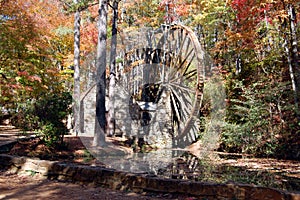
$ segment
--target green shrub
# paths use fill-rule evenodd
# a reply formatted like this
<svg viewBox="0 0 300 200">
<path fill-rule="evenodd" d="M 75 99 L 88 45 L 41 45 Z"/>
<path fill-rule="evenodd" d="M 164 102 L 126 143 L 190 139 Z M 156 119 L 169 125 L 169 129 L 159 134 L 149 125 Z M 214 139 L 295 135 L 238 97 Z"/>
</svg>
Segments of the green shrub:
<svg viewBox="0 0 300 200">
<path fill-rule="evenodd" d="M 222 128 L 224 124 L 226 107 L 225 102 L 226 96 L 225 89 L 223 83 L 223 79 L 219 75 L 215 75 L 210 77 L 209 81 L 205 83 L 204 90 L 204 95 L 200 112 L 200 116 L 199 120 L 200 128 L 198 139 L 202 141 L 204 148 L 208 150 L 213 150 L 218 148 L 219 141 Z"/>
<path fill-rule="evenodd" d="M 57 127 L 50 123 L 43 125 L 39 130 L 39 134 L 47 146 L 54 146 L 60 139 L 60 134 Z"/>
<path fill-rule="evenodd" d="M 15 109 L 12 109 L 12 116 L 10 122 L 11 120 L 12 125 L 13 125 L 16 127 L 26 131 L 31 130 L 35 130 L 38 128 L 39 122 L 39 118 L 35 113 L 34 101 L 32 100 L 28 100 L 28 101 L 21 103 L 19 103 L 17 104 Z"/>
<path fill-rule="evenodd" d="M 233 89 L 236 93 L 236 97 L 231 99 L 229 108 L 227 110 L 227 121 L 222 133 L 221 141 L 223 150 L 231 152 L 249 153 L 250 154 L 265 156 L 270 156 L 274 155 L 279 144 L 278 139 L 278 135 L 281 131 L 280 124 L 276 123 L 273 118 L 279 114 L 278 108 L 274 106 L 277 99 L 273 92 L 267 84 L 263 82 L 259 82 L 246 86 L 244 85 L 242 81 L 237 81 Z"/>
<path fill-rule="evenodd" d="M 56 144 L 60 141 L 62 141 L 63 137 L 68 131 L 64 122 L 71 110 L 70 106 L 72 102 L 72 98 L 69 93 L 63 92 L 64 93 L 50 94 L 43 96 L 36 100 L 32 100 L 18 105 L 12 123 L 17 127 L 28 130 L 34 130 L 38 131 L 39 135 L 43 141 L 45 141 L 47 145 L 51 146 Z"/>
</svg>

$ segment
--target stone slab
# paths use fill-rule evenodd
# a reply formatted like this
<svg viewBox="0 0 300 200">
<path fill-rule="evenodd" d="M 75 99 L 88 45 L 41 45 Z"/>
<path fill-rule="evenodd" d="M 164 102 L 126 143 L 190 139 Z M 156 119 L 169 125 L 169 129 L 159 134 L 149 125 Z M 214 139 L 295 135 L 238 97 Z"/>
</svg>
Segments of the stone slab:
<svg viewBox="0 0 300 200">
<path fill-rule="evenodd" d="M 221 184 L 172 179 L 164 179 L 154 176 L 150 176 L 146 174 L 138 174 L 122 172 L 112 169 L 96 166 L 91 166 L 81 165 L 51 161 L 40 160 L 22 157 L 18 157 L 4 154 L 0 154 L 0 169 L 12 170 L 14 172 L 28 171 L 41 174 L 50 179 L 56 179 L 71 182 L 106 187 L 118 190 L 131 190 L 137 192 L 150 191 L 168 193 L 182 193 L 208 199 L 221 200 L 229 200 L 233 199 L 240 200 L 300 200 L 300 193 L 293 193 L 272 188 L 263 187 L 252 185 L 231 183 L 225 184 Z"/>
</svg>

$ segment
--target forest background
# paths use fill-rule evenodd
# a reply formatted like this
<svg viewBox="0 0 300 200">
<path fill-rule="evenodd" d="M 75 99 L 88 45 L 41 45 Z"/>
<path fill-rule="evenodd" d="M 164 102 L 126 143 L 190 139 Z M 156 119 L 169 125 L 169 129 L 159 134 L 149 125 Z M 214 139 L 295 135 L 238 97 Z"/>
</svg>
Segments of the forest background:
<svg viewBox="0 0 300 200">
<path fill-rule="evenodd" d="M 118 31 L 133 30 L 143 27 L 158 27 L 167 21 L 179 22 L 193 28 L 205 50 L 210 54 L 226 88 L 226 113 L 218 145 L 220 151 L 252 154 L 258 156 L 300 160 L 300 112 L 299 108 L 300 84 L 299 51 L 298 52 L 299 33 L 300 3 L 296 1 L 282 0 L 226 0 L 194 0 L 160 1 L 124 0 L 122 1 L 109 1 L 107 31 L 109 39 L 112 35 L 113 5 L 118 2 Z M 68 133 L 64 120 L 72 110 L 72 95 L 76 88 L 76 70 L 84 70 L 84 63 L 89 61 L 89 56 L 97 50 L 98 30 L 99 2 L 87 0 L 62 1 L 56 0 L 0 0 L 0 95 L 1 119 L 9 116 L 12 124 L 25 130 L 38 130 L 49 145 L 57 142 L 61 135 Z M 201 117 L 204 122 L 209 121 L 209 102 L 205 103 L 201 111 L 206 114 Z M 207 133 L 199 131 L 199 140 Z M 165 10 L 167 4 L 169 9 L 168 15 Z M 76 49 L 76 42 L 80 45 L 80 49 Z M 79 34 L 80 40 L 73 39 Z"/>
</svg>

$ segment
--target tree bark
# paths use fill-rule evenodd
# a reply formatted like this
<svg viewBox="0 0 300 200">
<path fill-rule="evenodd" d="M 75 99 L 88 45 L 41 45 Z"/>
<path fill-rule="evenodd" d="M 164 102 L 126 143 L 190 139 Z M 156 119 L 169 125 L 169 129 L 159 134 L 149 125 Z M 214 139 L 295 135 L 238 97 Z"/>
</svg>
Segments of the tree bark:
<svg viewBox="0 0 300 200">
<path fill-rule="evenodd" d="M 95 131 L 94 135 L 93 146 L 106 146 L 105 138 L 106 120 L 105 114 L 106 112 L 105 106 L 106 88 L 106 51 L 107 29 L 107 7 L 108 3 L 107 0 L 99 0 L 99 6 L 98 37 L 98 42 L 96 60 L 97 58 L 96 65 L 96 80 L 97 78 L 96 87 L 96 108 L 95 127 Z"/>
<path fill-rule="evenodd" d="M 294 98 L 296 109 L 297 118 L 299 118 L 300 117 L 299 108 L 299 91 L 300 77 L 299 72 L 300 74 L 299 65 L 299 61 L 297 45 L 296 24 L 296 15 L 294 7 L 290 4 L 289 6 L 288 4 L 288 13 L 290 21 L 291 42 L 292 54 L 292 66 L 290 67 L 293 67 L 294 79 L 293 88 L 295 95 L 294 93 Z"/>
<path fill-rule="evenodd" d="M 113 8 L 113 13 L 112 32 L 111 46 L 110 63 L 110 69 L 109 88 L 108 90 L 109 92 L 108 116 L 107 120 L 108 124 L 107 131 L 107 135 L 112 136 L 115 134 L 115 118 L 114 101 L 115 103 L 114 96 L 115 95 L 114 91 L 116 79 L 116 58 L 117 38 L 117 30 L 118 10 L 118 6 L 119 0 L 114 0 L 113 3 L 112 10 Z"/>
<path fill-rule="evenodd" d="M 80 12 L 77 10 L 74 17 L 75 18 L 74 23 L 74 82 L 73 97 L 74 103 L 73 107 L 74 121 L 74 130 L 77 136 L 80 131 L 80 82 L 80 20 L 81 22 Z M 78 0 L 73 0 L 74 4 L 78 4 Z"/>
<path fill-rule="evenodd" d="M 290 77 L 291 79 L 292 89 L 294 93 L 294 102 L 296 106 L 296 109 L 298 104 L 297 91 L 296 93 L 297 89 L 295 88 L 297 88 L 295 80 L 295 75 L 294 70 L 292 65 L 292 61 L 289 48 L 288 44 L 288 40 L 285 32 L 284 35 L 284 42 L 283 47 L 284 47 L 287 58 L 288 65 Z"/>
<path fill-rule="evenodd" d="M 264 15 L 265 19 L 264 17 L 266 29 L 266 36 L 268 40 L 267 49 L 268 52 L 272 51 L 271 50 L 272 39 L 269 33 L 269 24 L 267 16 L 267 12 L 268 11 L 264 10 Z"/>
<path fill-rule="evenodd" d="M 242 70 L 241 57 L 240 53 L 238 53 L 236 59 L 236 70 L 235 74 L 238 75 L 240 74 Z"/>
</svg>

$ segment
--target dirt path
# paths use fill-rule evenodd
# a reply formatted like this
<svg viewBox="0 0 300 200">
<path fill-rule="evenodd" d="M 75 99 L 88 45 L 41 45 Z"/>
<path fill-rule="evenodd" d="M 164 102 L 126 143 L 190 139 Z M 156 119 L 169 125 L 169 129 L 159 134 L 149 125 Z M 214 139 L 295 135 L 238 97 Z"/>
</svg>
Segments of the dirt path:
<svg viewBox="0 0 300 200">
<path fill-rule="evenodd" d="M 5 172 L 0 172 L 0 200 L 45 200 L 43 199 L 51 200 L 85 200 L 89 199 L 108 200 L 168 200 L 172 199 L 185 200 L 191 200 L 194 198 L 188 197 L 176 197 L 169 194 L 153 194 L 148 193 L 140 194 L 128 191 L 129 192 L 116 191 L 109 189 L 105 188 L 88 186 L 76 184 L 55 181 L 44 179 L 42 179 L 36 175 L 35 176 L 8 174 Z"/>
<path fill-rule="evenodd" d="M 13 126 L 1 125 L 0 126 L 0 146 L 6 144 L 10 142 L 12 142 L 19 138 L 20 131 L 19 129 L 15 129 Z"/>
<path fill-rule="evenodd" d="M 169 194 L 152 194 L 148 193 L 140 194 L 128 191 L 129 192 L 116 191 L 109 189 L 105 188 L 82 185 L 70 183 L 48 180 L 37 175 L 31 176 L 23 174 L 10 174 L 4 171 L 0 171 L 0 200 L 42 200 L 46 199 L 55 200 L 70 200 L 68 199 L 77 200 L 95 199 L 104 200 L 164 200 L 174 199 L 185 200 L 185 197 L 176 197 Z M 0 126 L 0 146 L 14 141 L 20 138 L 21 131 L 11 126 Z"/>
<path fill-rule="evenodd" d="M 114 200 L 121 199 L 135 200 L 142 199 L 170 199 L 191 200 L 194 198 L 167 194 L 138 194 L 129 192 L 125 193 L 121 191 L 114 191 L 109 189 L 89 187 L 76 184 L 45 180 L 35 176 L 29 176 L 9 174 L 0 171 L 0 199 L 52 199 L 110 199 Z M 222 177 L 223 182 L 229 181 L 235 181 L 246 180 L 252 184 L 260 183 L 259 185 L 263 184 L 268 187 L 274 187 L 290 191 L 299 192 L 300 184 L 300 161 L 294 161 L 270 159 L 242 158 L 236 159 L 218 159 L 214 161 L 215 166 L 206 166 L 205 161 L 200 167 L 207 170 L 198 175 L 205 181 L 214 181 L 216 179 L 220 181 Z M 28 156 L 29 154 L 34 157 L 54 155 L 55 160 L 60 159 L 80 163 L 98 165 L 105 165 L 86 155 L 85 148 L 78 137 L 65 137 L 66 142 L 69 144 L 68 150 L 50 152 L 45 146 L 39 146 L 35 145 L 35 140 L 26 141 L 20 142 L 13 147 L 10 152 L 11 155 Z M 5 143 L 10 142 L 19 138 L 18 131 L 12 127 L 8 127 L 0 126 L 0 146 Z M 34 150 L 30 147 L 37 146 Z M 90 159 L 89 162 L 86 158 Z"/>
</svg>

